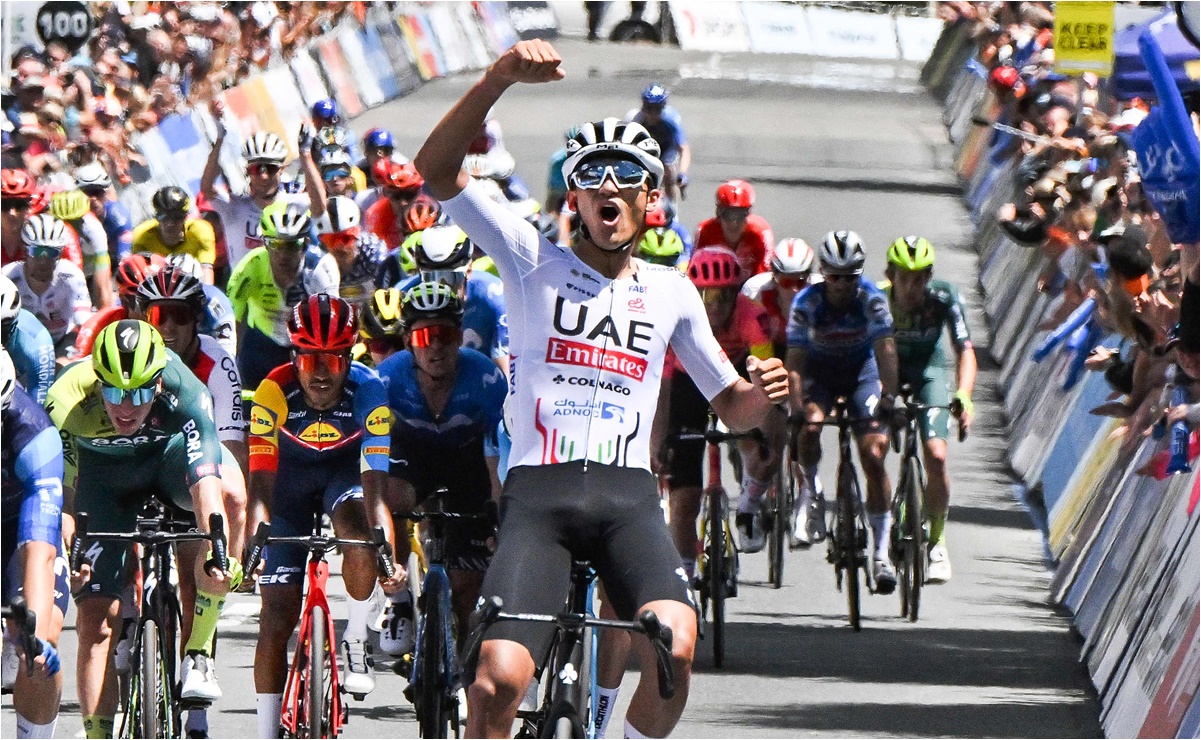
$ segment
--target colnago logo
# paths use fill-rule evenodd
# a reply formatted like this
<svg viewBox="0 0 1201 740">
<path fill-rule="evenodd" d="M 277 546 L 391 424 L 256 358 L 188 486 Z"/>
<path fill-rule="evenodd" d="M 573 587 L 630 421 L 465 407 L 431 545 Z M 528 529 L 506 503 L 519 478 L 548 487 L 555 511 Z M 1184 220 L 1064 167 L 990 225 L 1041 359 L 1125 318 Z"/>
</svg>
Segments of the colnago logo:
<svg viewBox="0 0 1201 740">
<path fill-rule="evenodd" d="M 606 350 L 586 344 L 552 337 L 548 342 L 546 361 L 550 363 L 562 364 L 603 369 L 640 381 L 644 378 L 648 364 L 645 359 L 612 349 Z"/>
</svg>

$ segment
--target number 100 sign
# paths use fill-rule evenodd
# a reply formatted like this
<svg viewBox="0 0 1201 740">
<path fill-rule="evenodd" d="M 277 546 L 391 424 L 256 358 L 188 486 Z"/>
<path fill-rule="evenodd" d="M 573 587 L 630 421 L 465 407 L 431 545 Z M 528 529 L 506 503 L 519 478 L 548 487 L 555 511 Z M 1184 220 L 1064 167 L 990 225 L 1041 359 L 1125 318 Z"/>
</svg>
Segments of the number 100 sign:
<svg viewBox="0 0 1201 740">
<path fill-rule="evenodd" d="M 93 16 L 84 3 L 71 0 L 56 0 L 42 4 L 36 16 L 36 30 L 43 42 L 47 44 L 56 41 L 65 45 L 71 53 L 78 51 L 86 42 L 94 27 Z"/>
</svg>

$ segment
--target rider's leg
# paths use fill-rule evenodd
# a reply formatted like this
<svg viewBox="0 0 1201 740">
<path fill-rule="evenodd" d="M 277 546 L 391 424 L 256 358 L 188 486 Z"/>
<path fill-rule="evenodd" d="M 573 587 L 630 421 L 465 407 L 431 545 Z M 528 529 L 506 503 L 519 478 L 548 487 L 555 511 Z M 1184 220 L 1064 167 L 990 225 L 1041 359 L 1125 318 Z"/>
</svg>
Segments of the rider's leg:
<svg viewBox="0 0 1201 740">
<path fill-rule="evenodd" d="M 247 506 L 247 496 L 246 483 L 242 471 L 227 451 L 223 455 L 223 461 L 220 467 L 223 499 L 229 536 L 228 541 L 228 552 L 230 556 L 241 558 L 243 554 Z"/>
<path fill-rule="evenodd" d="M 476 679 L 469 689 L 468 695 L 469 707 L 466 736 L 478 738 L 508 738 L 511 734 L 512 723 L 527 687 L 534 675 L 535 665 L 528 649 L 520 643 L 508 640 L 489 639 L 484 641 L 481 647 Z"/>
<path fill-rule="evenodd" d="M 280 725 L 282 700 L 287 674 L 287 653 L 288 643 L 299 619 L 302 603 L 301 567 L 288 572 L 277 573 L 273 563 L 268 562 L 269 570 L 265 570 L 260 585 L 262 599 L 253 673 L 257 697 L 256 710 L 260 738 L 269 739 L 278 737 Z M 279 558 L 277 551 L 294 548 L 287 546 L 273 546 L 268 559 Z M 286 583 L 262 583 L 269 578 L 288 578 Z M 303 564 L 303 552 L 298 558 Z"/>
<path fill-rule="evenodd" d="M 116 596 L 100 593 L 82 595 L 76 602 L 76 627 L 78 638 L 77 673 L 77 692 L 87 737 L 111 737 L 118 700 L 118 690 L 115 671 L 108 671 L 114 635 L 120 624 L 120 602 Z"/>
<path fill-rule="evenodd" d="M 632 643 L 630 634 L 623 630 L 600 630 L 597 660 L 597 704 L 593 718 L 594 736 L 599 738 L 605 736 L 608 724 L 612 717 L 627 666 Z M 618 616 L 604 590 L 603 584 L 597 583 L 597 596 L 601 603 L 599 618 L 617 620 Z"/>
<path fill-rule="evenodd" d="M 880 432 L 871 432 L 857 436 L 860 461 L 863 469 L 866 485 L 866 510 L 876 538 L 876 557 L 886 557 L 891 516 L 889 509 L 890 491 L 890 480 L 884 463 L 889 443 L 887 435 Z"/>
<path fill-rule="evenodd" d="M 766 447 L 754 439 L 741 439 L 737 445 L 743 464 L 742 490 L 756 501 L 761 500 L 763 495 L 773 483 L 786 439 L 787 417 L 781 413 L 774 412 L 767 415 L 759 430 L 766 440 Z"/>
<path fill-rule="evenodd" d="M 816 493 L 816 478 L 821 457 L 821 421 L 827 416 L 823 406 L 811 400 L 805 406 L 802 412 L 805 423 L 798 432 L 795 443 L 794 472 L 797 477 L 796 500 L 794 506 L 792 526 L 790 527 L 791 545 L 795 547 L 808 546 L 811 542 L 810 531 L 820 540 L 825 530 L 824 520 L 815 524 L 809 520 L 811 503 Z"/>
<path fill-rule="evenodd" d="M 470 630 L 470 617 L 478 601 L 484 575 L 484 570 L 462 570 L 454 569 L 448 571 L 452 592 L 452 609 L 457 626 L 456 633 L 458 646 L 462 646 Z"/>
<path fill-rule="evenodd" d="M 64 672 L 60 669 L 52 677 L 38 673 L 31 677 L 25 670 L 18 670 L 13 689 L 13 705 L 17 718 L 17 737 L 53 737 L 59 710 Z M 58 646 L 69 590 L 64 569 L 59 569 L 60 561 L 56 560 L 55 546 L 48 543 L 30 541 L 17 550 L 20 572 L 26 572 L 27 557 L 32 568 L 55 568 L 54 593 L 39 595 L 34 601 L 41 604 L 47 595 L 52 602 L 49 611 L 39 615 L 38 623 L 40 636 L 53 645 Z M 27 586 L 26 599 L 31 597 Z"/>
<path fill-rule="evenodd" d="M 924 460 L 927 478 L 925 505 L 931 525 L 930 542 L 938 545 L 943 540 L 943 529 L 949 509 L 950 488 L 949 473 L 947 467 L 947 443 L 945 439 L 933 438 L 926 440 L 924 447 Z"/>
<path fill-rule="evenodd" d="M 691 578 L 695 573 L 696 561 L 701 547 L 697 529 L 697 520 L 700 514 L 702 491 L 699 485 L 670 489 L 669 500 L 671 516 L 671 528 L 672 538 L 686 572 Z"/>
<path fill-rule="evenodd" d="M 676 691 L 671 699 L 663 700 L 658 694 L 657 658 L 648 640 L 640 636 L 634 641 L 641 668 L 641 677 L 627 713 L 626 722 L 645 737 L 667 737 L 675 727 L 687 703 L 697 630 L 696 613 L 691 605 L 670 599 L 647 603 L 637 613 L 649 609 L 655 612 L 663 624 L 671 628 L 673 634 L 672 661 Z"/>
<path fill-rule="evenodd" d="M 347 667 L 342 684 L 349 694 L 360 696 L 371 692 L 375 686 L 371 646 L 368 640 L 368 626 L 371 610 L 370 599 L 379 575 L 376 549 L 358 546 L 341 548 L 343 559 L 343 578 L 347 592 L 347 624 L 342 636 L 341 647 Z M 340 538 L 370 540 L 370 533 L 361 488 L 355 486 L 349 489 L 342 487 L 343 493 L 332 507 L 331 518 L 335 534 Z"/>
</svg>

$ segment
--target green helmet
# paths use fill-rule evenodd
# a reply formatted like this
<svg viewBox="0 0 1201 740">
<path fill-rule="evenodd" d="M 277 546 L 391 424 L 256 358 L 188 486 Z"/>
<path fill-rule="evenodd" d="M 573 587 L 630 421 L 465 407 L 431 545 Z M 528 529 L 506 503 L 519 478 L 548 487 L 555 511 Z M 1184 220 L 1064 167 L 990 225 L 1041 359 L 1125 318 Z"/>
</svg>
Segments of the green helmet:
<svg viewBox="0 0 1201 740">
<path fill-rule="evenodd" d="M 890 245 L 887 256 L 888 263 L 906 271 L 923 271 L 933 267 L 935 260 L 935 252 L 933 246 L 926 238 L 915 236 L 906 236 L 896 240 Z"/>
<path fill-rule="evenodd" d="M 442 282 L 421 282 L 408 290 L 404 295 L 402 310 L 403 323 L 408 327 L 419 319 L 447 318 L 459 323 L 462 319 L 464 307 L 456 292 Z"/>
<path fill-rule="evenodd" d="M 167 352 L 161 335 L 151 324 L 138 320 L 126 319 L 107 325 L 95 339 L 92 355 L 92 363 L 96 375 L 104 384 L 124 390 L 130 390 L 146 386 L 155 380 L 167 365 Z"/>
<path fill-rule="evenodd" d="M 657 264 L 670 266 L 675 264 L 679 257 L 683 253 L 684 247 L 681 237 L 671 228 L 655 228 L 646 230 L 639 244 L 639 256 L 648 261 Z"/>
<path fill-rule="evenodd" d="M 300 203 L 278 200 L 263 209 L 261 220 L 262 235 L 264 239 L 293 240 L 308 237 L 311 221 L 310 210 Z"/>
<path fill-rule="evenodd" d="M 417 266 L 415 258 L 415 251 L 422 243 L 422 235 L 424 230 L 418 230 L 408 235 L 403 242 L 399 250 L 399 257 L 402 270 L 407 274 L 413 274 L 417 272 Z"/>
<path fill-rule="evenodd" d="M 83 218 L 91 209 L 90 202 L 86 195 L 79 189 L 57 192 L 51 197 L 50 212 L 57 218 L 64 221 L 73 221 Z"/>
</svg>

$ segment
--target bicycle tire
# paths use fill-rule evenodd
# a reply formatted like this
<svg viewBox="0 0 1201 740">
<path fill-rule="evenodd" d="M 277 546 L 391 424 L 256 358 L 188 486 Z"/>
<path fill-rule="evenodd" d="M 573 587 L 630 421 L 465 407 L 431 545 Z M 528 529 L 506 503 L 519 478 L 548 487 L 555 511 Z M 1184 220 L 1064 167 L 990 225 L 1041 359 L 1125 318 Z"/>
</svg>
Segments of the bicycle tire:
<svg viewBox="0 0 1201 740">
<path fill-rule="evenodd" d="M 772 530 L 769 534 L 769 583 L 773 589 L 780 589 L 783 584 L 784 558 L 788 550 L 786 540 L 791 518 L 792 502 L 795 498 L 792 492 L 795 481 L 787 455 L 784 455 L 776 475 L 771 507 Z"/>
<path fill-rule="evenodd" d="M 707 531 L 708 575 L 711 606 L 711 622 L 713 638 L 713 646 L 714 668 L 721 669 L 724 663 L 725 641 L 725 606 L 726 592 L 725 555 L 728 523 L 724 521 L 724 509 L 719 499 L 716 505 L 709 506 L 709 519 Z M 709 494 L 714 498 L 720 499 L 720 494 Z"/>
<path fill-rule="evenodd" d="M 905 532 L 908 546 L 906 550 L 906 566 L 909 570 L 909 590 L 906 608 L 908 618 L 912 623 L 918 620 L 921 594 L 925 576 L 925 561 L 921 482 L 921 475 L 917 460 L 910 458 L 906 462 L 905 476 L 906 484 L 904 491 L 905 519 Z"/>
<path fill-rule="evenodd" d="M 861 602 L 858 555 L 858 540 L 856 530 L 857 515 L 855 503 L 857 495 L 853 469 L 849 470 L 844 468 L 839 474 L 839 516 L 840 538 L 842 542 L 842 554 L 840 565 L 844 572 L 844 583 L 846 590 L 849 623 L 856 632 L 861 630 Z M 849 468 L 849 461 L 844 461 L 843 465 Z"/>
<path fill-rule="evenodd" d="M 136 723 L 131 725 L 138 727 L 139 737 L 151 739 L 163 737 L 160 713 L 162 705 L 159 699 L 159 687 L 164 677 L 159 674 L 161 662 L 158 624 L 148 618 L 143 624 L 139 648 L 140 658 L 139 662 L 138 715 Z"/>
<path fill-rule="evenodd" d="M 315 606 L 311 613 L 310 633 L 307 649 L 307 676 L 305 695 L 308 705 L 306 713 L 308 738 L 322 738 L 326 727 L 330 726 L 332 708 L 326 700 L 325 671 L 329 648 L 326 632 L 327 624 L 326 612 L 319 606 Z"/>
<path fill-rule="evenodd" d="M 909 609 L 912 574 L 909 564 L 907 537 L 906 500 L 905 492 L 907 488 L 909 472 L 905 458 L 901 462 L 898 484 L 891 501 L 891 509 L 893 524 L 890 534 L 890 556 L 896 566 L 898 583 L 897 588 L 900 605 L 900 617 L 909 618 Z"/>
<path fill-rule="evenodd" d="M 447 702 L 445 682 L 444 660 L 446 647 L 444 643 L 442 604 L 436 592 L 425 593 L 421 649 L 419 664 L 419 694 L 420 708 L 419 725 L 422 738 L 447 738 L 449 734 L 447 724 Z"/>
</svg>

